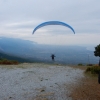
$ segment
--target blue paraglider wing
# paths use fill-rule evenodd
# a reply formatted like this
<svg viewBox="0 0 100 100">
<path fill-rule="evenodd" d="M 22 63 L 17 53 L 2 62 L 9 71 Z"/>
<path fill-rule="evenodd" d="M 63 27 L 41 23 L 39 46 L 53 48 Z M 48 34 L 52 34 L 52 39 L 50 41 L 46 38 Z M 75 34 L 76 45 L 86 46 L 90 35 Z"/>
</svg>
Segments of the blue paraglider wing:
<svg viewBox="0 0 100 100">
<path fill-rule="evenodd" d="M 39 25 L 33 30 L 33 35 L 35 31 L 40 28 L 47 25 L 60 25 L 70 28 L 74 33 L 75 35 L 75 32 L 73 28 L 69 25 L 63 22 L 57 21 L 47 21 L 49 22 L 45 22 Z"/>
</svg>

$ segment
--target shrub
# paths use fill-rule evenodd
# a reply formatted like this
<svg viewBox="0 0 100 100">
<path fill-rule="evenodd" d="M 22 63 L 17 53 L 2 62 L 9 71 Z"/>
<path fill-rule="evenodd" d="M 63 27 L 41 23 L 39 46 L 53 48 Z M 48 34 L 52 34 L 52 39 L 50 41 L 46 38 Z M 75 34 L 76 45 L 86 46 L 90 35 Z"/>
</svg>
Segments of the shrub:
<svg viewBox="0 0 100 100">
<path fill-rule="evenodd" d="M 83 64 L 79 63 L 78 66 L 83 66 Z"/>
<path fill-rule="evenodd" d="M 18 65 L 18 61 L 12 61 L 12 63 L 16 65 L 17 63 Z"/>
<path fill-rule="evenodd" d="M 19 64 L 18 61 L 9 60 L 5 59 L 1 59 L 0 62 L 0 64 L 9 65 L 15 64 L 13 65 L 18 64 Z"/>
<path fill-rule="evenodd" d="M 87 64 L 87 66 L 93 66 L 93 64 Z"/>
<path fill-rule="evenodd" d="M 86 72 L 91 72 L 91 74 L 98 74 L 100 71 L 100 67 L 98 66 L 90 66 L 92 67 L 88 67 L 86 70 Z"/>
<path fill-rule="evenodd" d="M 86 69 L 86 73 L 87 72 L 91 71 L 91 67 L 89 67 Z"/>
</svg>

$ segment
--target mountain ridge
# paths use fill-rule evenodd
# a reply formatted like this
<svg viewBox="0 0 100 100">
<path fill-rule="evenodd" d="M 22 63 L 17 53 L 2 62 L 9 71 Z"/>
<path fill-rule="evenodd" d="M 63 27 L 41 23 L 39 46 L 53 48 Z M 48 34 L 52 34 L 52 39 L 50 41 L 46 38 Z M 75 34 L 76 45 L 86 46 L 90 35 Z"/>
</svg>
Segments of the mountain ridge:
<svg viewBox="0 0 100 100">
<path fill-rule="evenodd" d="M 83 46 L 75 46 L 77 45 L 70 46 L 66 46 L 52 45 L 38 44 L 34 42 L 26 40 L 11 38 L 7 38 L 3 37 L 1 38 L 0 39 L 0 52 L 4 53 L 8 55 L 10 55 L 21 58 L 28 59 L 26 60 L 33 62 L 31 61 L 36 62 L 48 62 L 53 63 L 51 58 L 51 54 L 55 54 L 56 55 L 55 60 L 56 63 L 73 64 L 84 63 L 82 64 L 94 63 L 98 63 L 98 58 L 94 56 L 93 51 L 87 50 L 87 47 Z"/>
</svg>

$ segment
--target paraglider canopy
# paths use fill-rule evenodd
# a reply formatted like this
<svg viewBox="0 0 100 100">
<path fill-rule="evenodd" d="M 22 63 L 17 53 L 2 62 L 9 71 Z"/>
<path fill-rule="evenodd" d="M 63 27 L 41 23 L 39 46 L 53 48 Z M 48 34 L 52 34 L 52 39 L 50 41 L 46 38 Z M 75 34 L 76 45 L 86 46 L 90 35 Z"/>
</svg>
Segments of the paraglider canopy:
<svg viewBox="0 0 100 100">
<path fill-rule="evenodd" d="M 34 28 L 36 29 L 34 29 L 32 34 L 34 34 L 37 29 L 38 31 L 38 29 L 47 25 L 60 25 L 70 28 L 73 32 L 75 35 L 75 32 L 73 28 L 69 25 L 63 22 L 57 21 L 48 21 L 40 24 L 36 27 Z"/>
</svg>

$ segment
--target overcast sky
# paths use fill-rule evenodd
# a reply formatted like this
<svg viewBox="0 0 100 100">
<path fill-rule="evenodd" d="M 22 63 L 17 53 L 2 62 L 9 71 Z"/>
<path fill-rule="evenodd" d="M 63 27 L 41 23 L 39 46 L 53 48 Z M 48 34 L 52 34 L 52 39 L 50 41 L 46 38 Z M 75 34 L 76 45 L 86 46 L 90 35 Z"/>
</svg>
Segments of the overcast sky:
<svg viewBox="0 0 100 100">
<path fill-rule="evenodd" d="M 34 41 L 41 44 L 52 44 L 71 45 L 83 45 L 85 44 L 96 45 L 100 44 L 100 0 L 0 0 L 0 37 L 20 38 L 22 39 Z M 55 20 L 64 22 L 72 26 L 74 29 L 76 33 L 77 34 L 73 34 L 73 33 L 70 29 L 63 26 L 53 25 L 43 27 L 36 31 L 32 36 L 32 32 L 35 27 L 39 24 L 46 21 L 52 21 L 50 20 Z"/>
</svg>

